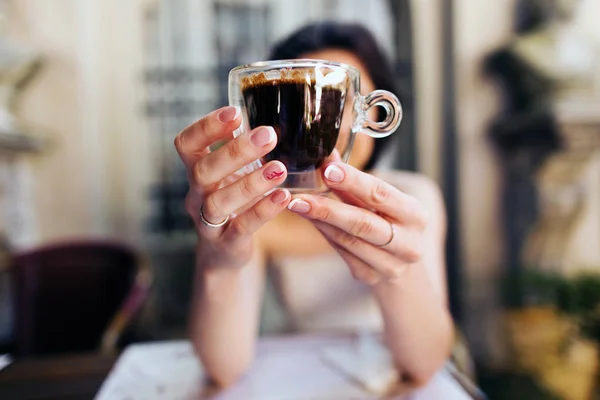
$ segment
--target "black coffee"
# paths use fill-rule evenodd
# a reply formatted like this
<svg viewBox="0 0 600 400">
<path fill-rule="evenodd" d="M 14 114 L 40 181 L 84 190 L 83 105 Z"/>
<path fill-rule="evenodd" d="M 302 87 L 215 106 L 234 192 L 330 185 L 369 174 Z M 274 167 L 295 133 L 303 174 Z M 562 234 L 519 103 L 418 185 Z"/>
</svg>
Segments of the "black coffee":
<svg viewBox="0 0 600 400">
<path fill-rule="evenodd" d="M 335 86 L 327 87 L 316 87 L 314 82 L 309 83 L 298 80 L 265 80 L 242 86 L 242 92 L 248 114 L 249 124 L 252 129 L 264 125 L 273 127 L 278 137 L 278 143 L 274 150 L 265 157 L 265 161 L 278 160 L 285 164 L 289 172 L 300 172 L 318 168 L 334 149 L 337 142 L 345 100 L 345 92 Z"/>
</svg>

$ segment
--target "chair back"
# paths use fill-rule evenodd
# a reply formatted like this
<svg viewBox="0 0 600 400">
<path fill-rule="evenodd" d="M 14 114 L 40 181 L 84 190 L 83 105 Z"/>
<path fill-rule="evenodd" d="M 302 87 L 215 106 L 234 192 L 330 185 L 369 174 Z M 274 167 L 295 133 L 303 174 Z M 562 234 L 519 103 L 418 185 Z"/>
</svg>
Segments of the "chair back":
<svg viewBox="0 0 600 400">
<path fill-rule="evenodd" d="M 125 246 L 109 242 L 71 242 L 44 247 L 16 255 L 13 260 L 11 271 L 13 286 L 15 318 L 15 353 L 20 356 L 67 352 L 78 352 L 98 349 L 104 331 L 125 300 L 135 281 L 138 261 L 135 252 Z"/>
</svg>

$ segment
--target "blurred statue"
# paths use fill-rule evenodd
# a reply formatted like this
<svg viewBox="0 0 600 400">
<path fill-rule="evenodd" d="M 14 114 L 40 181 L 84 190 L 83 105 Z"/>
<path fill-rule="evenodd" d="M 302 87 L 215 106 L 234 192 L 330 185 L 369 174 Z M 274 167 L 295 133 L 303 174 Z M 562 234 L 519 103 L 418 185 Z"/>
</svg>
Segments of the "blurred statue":
<svg viewBox="0 0 600 400">
<path fill-rule="evenodd" d="M 503 216 L 509 268 L 508 273 L 517 276 L 522 269 L 523 264 L 557 270 L 564 261 L 569 235 L 576 231 L 583 210 L 585 193 L 578 181 L 580 175 L 594 150 L 593 146 L 584 145 L 585 158 L 581 148 L 573 149 L 575 142 L 568 132 L 563 117 L 559 112 L 567 104 L 573 107 L 597 102 L 600 98 L 600 43 L 589 34 L 585 33 L 577 16 L 584 0 L 520 0 L 516 8 L 516 35 L 507 45 L 490 54 L 485 61 L 485 71 L 498 82 L 503 98 L 503 108 L 490 127 L 490 134 L 502 157 L 503 177 Z M 576 153 L 577 157 L 563 156 Z"/>
<path fill-rule="evenodd" d="M 592 99 L 600 96 L 598 68 L 600 64 L 600 47 L 582 31 L 574 19 L 581 0 L 519 0 L 516 7 L 516 35 L 507 45 L 490 54 L 485 61 L 485 71 L 498 82 L 503 96 L 503 109 L 491 125 L 490 133 L 503 159 L 504 177 L 504 204 L 505 237 L 510 271 L 515 272 L 520 269 L 523 246 L 534 224 L 539 218 L 539 191 L 536 180 L 536 173 L 550 155 L 562 147 L 562 134 L 556 113 L 557 106 L 567 99 Z"/>
<path fill-rule="evenodd" d="M 557 103 L 566 97 L 600 97 L 598 70 L 600 66 L 600 47 L 582 33 L 574 22 L 574 14 L 581 0 L 522 0 L 517 3 L 516 22 L 516 37 L 504 47 L 491 54 L 486 61 L 486 71 L 500 82 L 504 97 L 504 110 L 492 128 L 493 139 L 503 151 L 514 153 L 523 148 L 528 153 L 534 153 L 530 161 L 537 166 L 542 161 L 547 153 L 556 149 L 559 143 L 557 129 L 554 120 L 554 109 Z"/>
<path fill-rule="evenodd" d="M 531 60 L 535 51 L 517 50 L 528 47 L 517 44 L 522 40 L 528 41 L 527 36 L 532 32 L 543 31 L 549 22 L 548 8 L 541 4 L 552 0 L 527 0 L 518 2 L 516 14 L 517 34 L 511 42 L 489 55 L 484 64 L 485 72 L 498 82 L 503 102 L 501 111 L 493 122 L 490 131 L 491 137 L 499 150 L 503 161 L 503 206 L 504 234 L 509 275 L 517 276 L 521 268 L 521 255 L 523 244 L 531 227 L 538 218 L 538 194 L 535 184 L 534 173 L 548 155 L 560 147 L 559 133 L 553 116 L 551 99 L 554 85 L 551 77 L 544 74 Z"/>
<path fill-rule="evenodd" d="M 0 133 L 19 133 L 19 125 L 16 119 L 15 114 L 16 102 L 19 94 L 39 71 L 42 63 L 40 55 L 33 50 L 24 46 L 16 44 L 3 35 L 3 18 L 0 13 Z"/>
<path fill-rule="evenodd" d="M 577 7 L 582 4 L 582 0 L 529 0 L 519 3 L 521 19 L 517 22 L 517 30 L 519 34 L 510 46 L 511 51 L 537 71 L 541 75 L 552 82 L 554 95 L 556 99 L 573 96 L 598 97 L 600 93 L 597 70 L 600 65 L 600 50 L 599 46 L 590 35 L 585 33 L 576 17 Z"/>
</svg>

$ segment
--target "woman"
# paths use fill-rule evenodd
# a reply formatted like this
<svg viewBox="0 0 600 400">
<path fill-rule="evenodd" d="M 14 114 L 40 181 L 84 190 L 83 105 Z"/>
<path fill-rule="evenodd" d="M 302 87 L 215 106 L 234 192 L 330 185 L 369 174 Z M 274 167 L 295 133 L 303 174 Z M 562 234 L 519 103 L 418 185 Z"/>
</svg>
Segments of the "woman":
<svg viewBox="0 0 600 400">
<path fill-rule="evenodd" d="M 224 107 L 209 114 L 182 131 L 175 140 L 175 145 L 188 170 L 190 190 L 186 199 L 186 209 L 194 220 L 199 236 L 191 320 L 191 333 L 194 346 L 210 376 L 223 387 L 232 384 L 250 364 L 257 335 L 261 296 L 267 268 L 272 272 L 278 293 L 296 328 L 310 331 L 372 329 L 382 331 L 401 377 L 415 385 L 424 385 L 444 363 L 450 352 L 453 328 L 446 302 L 443 249 L 445 232 L 443 203 L 438 188 L 423 176 L 402 172 L 370 173 L 387 142 L 358 133 L 349 165 L 333 158 L 324 170 L 324 178 L 334 196 L 293 195 L 282 188 L 262 197 L 285 180 L 286 170 L 282 162 L 274 161 L 232 183 L 235 171 L 270 152 L 278 140 L 271 127 L 259 127 L 230 141 L 212 153 L 208 147 L 216 141 L 232 138 L 232 133 L 240 124 L 239 111 L 231 107 Z M 361 70 L 363 94 L 379 89 L 393 90 L 392 72 L 372 36 L 361 26 L 326 23 L 306 27 L 279 44 L 271 54 L 271 59 L 313 58 L 350 64 Z M 220 227 L 215 227 L 235 211 L 253 203 L 261 200 Z M 347 134 L 351 121 L 343 120 L 340 134 Z"/>
</svg>

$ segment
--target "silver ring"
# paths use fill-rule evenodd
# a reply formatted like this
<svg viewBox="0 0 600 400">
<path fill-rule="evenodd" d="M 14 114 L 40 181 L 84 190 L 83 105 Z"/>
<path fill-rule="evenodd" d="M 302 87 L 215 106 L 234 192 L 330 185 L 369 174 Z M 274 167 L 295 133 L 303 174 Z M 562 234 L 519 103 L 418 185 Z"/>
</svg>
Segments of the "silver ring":
<svg viewBox="0 0 600 400">
<path fill-rule="evenodd" d="M 210 222 L 205 218 L 204 213 L 204 204 L 202 204 L 200 210 L 200 214 L 201 222 L 205 225 L 211 228 L 216 228 L 224 226 L 229 220 L 230 218 L 229 214 L 222 222 L 215 224 Z"/>
<path fill-rule="evenodd" d="M 390 223 L 391 231 L 391 236 L 389 240 L 384 244 L 377 247 L 383 248 L 390 244 L 393 240 L 395 235 L 395 227 L 393 223 L 389 222 Z"/>
</svg>

